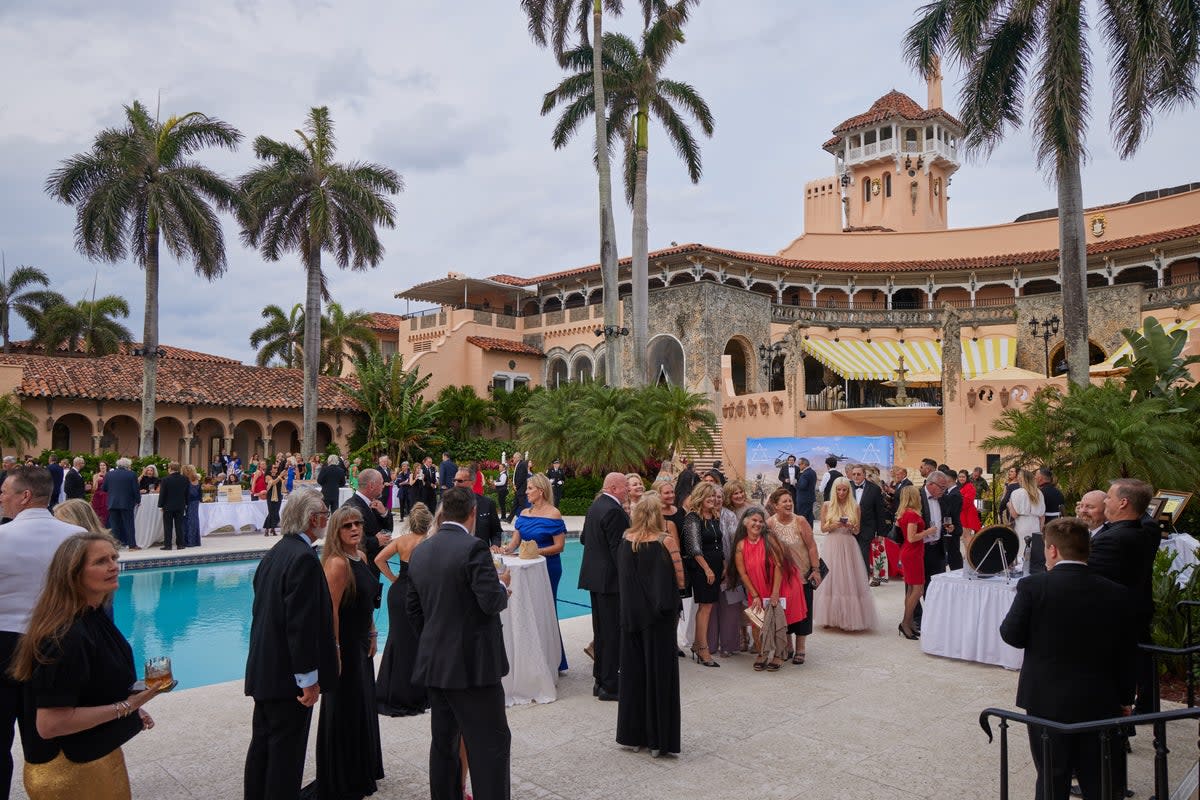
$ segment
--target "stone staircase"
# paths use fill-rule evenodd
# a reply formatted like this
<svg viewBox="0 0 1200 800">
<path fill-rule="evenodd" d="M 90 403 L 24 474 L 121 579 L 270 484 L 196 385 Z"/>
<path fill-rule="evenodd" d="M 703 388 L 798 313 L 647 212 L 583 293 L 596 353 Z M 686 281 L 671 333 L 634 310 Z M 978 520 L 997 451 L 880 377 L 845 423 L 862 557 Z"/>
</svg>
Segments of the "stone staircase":
<svg viewBox="0 0 1200 800">
<path fill-rule="evenodd" d="M 694 448 L 685 448 L 675 453 L 676 462 L 681 457 L 687 457 L 693 464 L 697 474 L 702 475 L 711 468 L 715 461 L 723 461 L 723 423 L 718 415 L 716 429 L 713 435 L 713 449 L 705 451 L 700 451 Z M 723 464 L 723 471 L 730 476 L 728 464 Z"/>
</svg>

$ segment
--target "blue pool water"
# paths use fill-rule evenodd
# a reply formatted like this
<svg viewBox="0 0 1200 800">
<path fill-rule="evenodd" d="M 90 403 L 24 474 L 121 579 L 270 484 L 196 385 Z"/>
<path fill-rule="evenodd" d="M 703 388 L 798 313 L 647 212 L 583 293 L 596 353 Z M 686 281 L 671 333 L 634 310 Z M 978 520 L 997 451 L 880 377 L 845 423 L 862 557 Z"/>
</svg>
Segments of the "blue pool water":
<svg viewBox="0 0 1200 800">
<path fill-rule="evenodd" d="M 251 620 L 252 580 L 258 561 L 240 561 L 205 565 L 129 571 L 122 573 L 114 607 L 116 623 L 132 645 L 139 676 L 146 657 L 168 656 L 172 659 L 174 674 L 183 689 L 243 678 Z M 583 548 L 576 540 L 568 540 L 562 556 L 563 573 L 559 588 L 558 615 L 563 619 L 591 613 L 588 594 L 576 588 Z M 375 615 L 380 636 L 380 649 L 386 640 L 388 625 L 386 603 Z"/>
</svg>

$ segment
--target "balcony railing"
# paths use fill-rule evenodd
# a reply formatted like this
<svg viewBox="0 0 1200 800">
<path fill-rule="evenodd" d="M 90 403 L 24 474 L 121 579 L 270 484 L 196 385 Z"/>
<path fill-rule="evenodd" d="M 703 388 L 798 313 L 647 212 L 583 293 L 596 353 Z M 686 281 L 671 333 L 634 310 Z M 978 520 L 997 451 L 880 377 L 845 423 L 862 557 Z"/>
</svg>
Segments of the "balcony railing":
<svg viewBox="0 0 1200 800">
<path fill-rule="evenodd" d="M 801 323 L 816 326 L 881 328 L 938 327 L 942 325 L 944 313 L 941 309 L 893 309 L 889 310 L 856 308 L 852 309 L 772 304 L 772 321 L 781 324 Z M 1004 324 L 1013 322 L 1016 314 L 1016 304 L 1009 303 L 1004 305 L 963 307 L 960 312 L 961 324 L 968 325 Z"/>
</svg>

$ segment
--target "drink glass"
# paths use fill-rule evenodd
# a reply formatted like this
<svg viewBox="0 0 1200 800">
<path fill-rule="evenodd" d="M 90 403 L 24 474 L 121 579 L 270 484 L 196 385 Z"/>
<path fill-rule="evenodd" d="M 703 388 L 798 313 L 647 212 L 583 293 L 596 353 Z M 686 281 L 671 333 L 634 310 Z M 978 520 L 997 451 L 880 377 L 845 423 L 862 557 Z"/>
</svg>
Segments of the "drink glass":
<svg viewBox="0 0 1200 800">
<path fill-rule="evenodd" d="M 942 520 L 943 527 L 948 530 L 951 530 L 953 527 L 953 518 L 948 516 L 944 516 Z"/>
<path fill-rule="evenodd" d="M 162 655 L 161 657 L 149 658 L 145 660 L 145 682 L 148 688 L 166 691 L 171 687 L 174 681 L 173 677 L 171 659 Z"/>
</svg>

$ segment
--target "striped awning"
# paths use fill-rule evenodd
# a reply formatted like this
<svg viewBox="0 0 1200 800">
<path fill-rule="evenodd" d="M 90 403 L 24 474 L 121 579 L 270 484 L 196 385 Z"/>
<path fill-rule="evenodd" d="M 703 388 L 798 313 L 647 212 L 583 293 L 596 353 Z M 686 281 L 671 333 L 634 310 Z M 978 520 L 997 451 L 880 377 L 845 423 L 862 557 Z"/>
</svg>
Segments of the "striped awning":
<svg viewBox="0 0 1200 800">
<path fill-rule="evenodd" d="M 1105 374 L 1117 371 L 1116 362 L 1123 357 L 1132 353 L 1132 346 L 1126 341 L 1106 360 L 1091 367 L 1090 372 L 1094 374 Z M 1161 325 L 1166 333 L 1171 333 L 1177 330 L 1191 331 L 1200 321 L 1193 319 L 1180 322 L 1172 321 Z"/>
<path fill-rule="evenodd" d="M 850 380 L 894 380 L 900 356 L 904 357 L 905 368 L 913 372 L 941 372 L 941 344 L 931 340 L 901 341 L 893 339 L 835 341 L 828 339 L 809 338 L 803 341 L 803 349 L 823 364 L 844 378 Z M 994 336 L 962 341 L 962 369 L 964 377 L 971 378 L 990 371 L 1015 365 L 1016 347 L 1015 337 Z"/>
</svg>

